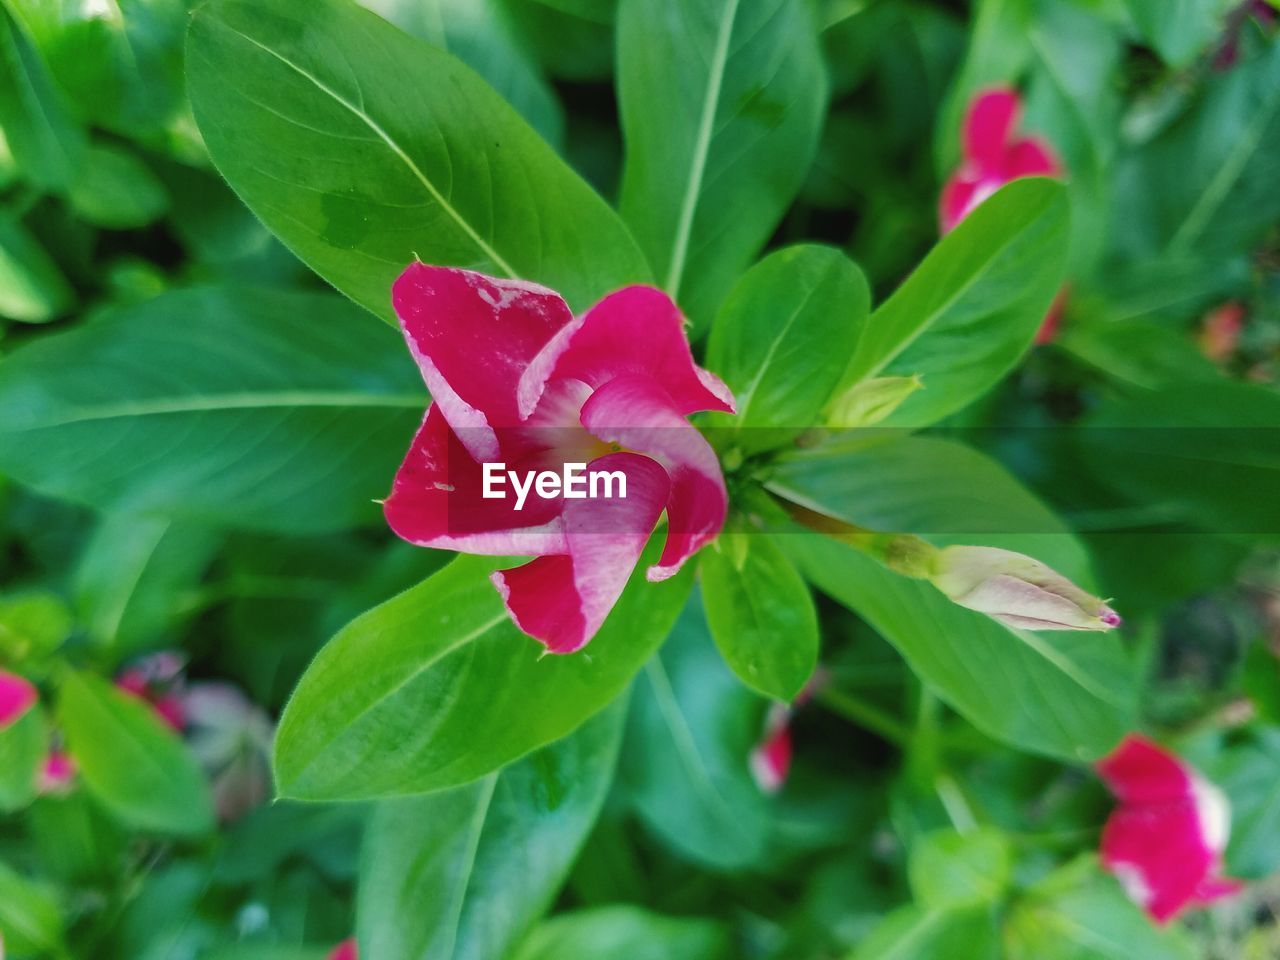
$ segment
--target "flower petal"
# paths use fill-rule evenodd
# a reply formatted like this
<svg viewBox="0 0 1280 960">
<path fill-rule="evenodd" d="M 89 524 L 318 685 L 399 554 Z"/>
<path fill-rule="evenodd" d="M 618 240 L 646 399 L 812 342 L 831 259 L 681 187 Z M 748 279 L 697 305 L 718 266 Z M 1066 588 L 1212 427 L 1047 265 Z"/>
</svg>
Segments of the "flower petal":
<svg viewBox="0 0 1280 960">
<path fill-rule="evenodd" d="M 536 555 L 567 551 L 567 545 L 559 519 L 562 503 L 530 496 L 518 512 L 508 483 L 501 488 L 509 495 L 500 500 L 483 498 L 483 470 L 447 422 L 439 404 L 432 404 L 393 482 L 392 491 L 383 504 L 385 518 L 395 534 L 416 545 L 487 555 Z"/>
<path fill-rule="evenodd" d="M 1157 921 L 1166 922 L 1197 899 L 1197 890 L 1217 869 L 1219 857 L 1205 845 L 1195 807 L 1189 802 L 1123 807 L 1113 812 L 1104 829 L 1101 846 L 1102 863 L 1122 879 L 1130 893 Z"/>
<path fill-rule="evenodd" d="M 527 416 L 536 404 L 544 384 L 553 377 L 577 379 L 597 389 L 620 374 L 637 374 L 649 377 L 668 393 L 682 416 L 705 409 L 732 413 L 735 409 L 733 394 L 719 378 L 694 363 L 679 307 L 663 292 L 652 287 L 638 285 L 628 287 L 607 296 L 565 330 L 532 362 L 520 386 L 521 408 Z"/>
<path fill-rule="evenodd" d="M 978 94 L 971 102 L 964 126 L 962 147 L 965 158 L 976 164 L 985 171 L 999 169 L 1017 119 L 1020 106 L 1019 96 L 1014 90 L 1007 88 L 990 88 Z"/>
<path fill-rule="evenodd" d="M 1112 792 L 1123 805 L 1155 804 L 1185 801 L 1192 798 L 1194 789 L 1194 775 L 1179 758 L 1142 736 L 1130 735 L 1110 754 L 1097 764 L 1097 771 Z"/>
<path fill-rule="evenodd" d="M 620 471 L 626 475 L 626 497 L 610 499 L 601 497 L 566 501 L 563 514 L 568 550 L 566 555 L 543 556 L 517 568 L 495 572 L 492 578 L 518 628 L 544 644 L 550 653 L 570 653 L 582 648 L 597 632 L 623 590 L 669 497 L 670 482 L 665 470 L 652 459 L 630 453 L 615 453 L 592 461 L 589 471 Z"/>
<path fill-rule="evenodd" d="M 0 670 L 0 731 L 18 720 L 35 705 L 39 696 L 35 687 L 23 677 Z"/>
<path fill-rule="evenodd" d="M 492 428 L 516 425 L 520 419 L 516 396 L 521 374 L 555 335 L 573 320 L 565 300 L 552 290 L 524 281 L 495 279 L 476 272 L 413 263 L 402 273 L 393 286 L 393 302 L 409 347 L 442 414 L 477 460 L 498 460 L 498 447 Z"/>
<path fill-rule="evenodd" d="M 1061 172 L 1062 168 L 1051 146 L 1044 140 L 1033 136 L 1017 141 L 1006 153 L 1003 163 L 1004 172 L 1007 180 L 1033 176 L 1058 176 Z"/>
<path fill-rule="evenodd" d="M 651 581 L 663 580 L 677 573 L 684 561 L 716 537 L 723 526 L 727 512 L 727 494 L 717 455 L 702 435 L 684 419 L 674 401 L 652 380 L 644 376 L 624 375 L 609 382 L 595 392 L 582 409 L 582 423 L 595 437 L 653 457 L 665 466 L 671 477 L 671 496 L 667 504 L 668 530 L 666 545 L 658 563 L 647 572 Z"/>
</svg>

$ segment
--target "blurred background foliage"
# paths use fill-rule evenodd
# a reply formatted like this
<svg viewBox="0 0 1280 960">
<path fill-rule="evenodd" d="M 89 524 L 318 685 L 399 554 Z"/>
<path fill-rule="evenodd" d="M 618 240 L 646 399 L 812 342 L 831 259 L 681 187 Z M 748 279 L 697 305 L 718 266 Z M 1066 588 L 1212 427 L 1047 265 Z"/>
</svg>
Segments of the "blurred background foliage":
<svg viewBox="0 0 1280 960">
<path fill-rule="evenodd" d="M 1280 354 L 1280 61 L 1272 9 L 1217 0 L 812 0 L 831 95 L 816 156 L 769 246 L 816 240 L 846 249 L 882 300 L 936 243 L 939 186 L 957 162 L 960 124 L 971 95 L 990 83 L 1015 83 L 1026 95 L 1024 127 L 1053 143 L 1071 174 L 1069 289 L 1060 331 L 980 403 L 951 417 L 935 431 L 976 440 L 1046 500 L 1087 540 L 1100 584 L 1118 598 L 1143 667 L 1142 715 L 1228 790 L 1237 814 L 1228 870 L 1254 882 L 1244 896 L 1160 935 L 1087 860 L 1054 866 L 1093 847 L 1109 801 L 1085 773 L 996 744 L 937 703 L 884 640 L 841 604 L 820 599 L 826 685 L 795 717 L 795 772 L 777 798 L 760 792 L 746 764 L 768 707 L 719 661 L 695 609 L 634 689 L 617 779 L 548 921 L 519 950 L 521 960 L 576 958 L 1171 957 L 1280 957 L 1280 812 L 1280 565 L 1276 459 L 1260 456 L 1253 495 L 1189 479 L 1172 450 L 1125 450 L 1126 405 L 1142 397 L 1144 424 L 1186 426 L 1211 406 L 1237 425 L 1274 429 Z M 20 434 L 25 378 L 62 378 L 89 397 L 126 377 L 212 383 L 249 355 L 267 385 L 332 381 L 332 357 L 350 351 L 362 363 L 338 380 L 393 395 L 421 393 L 394 336 L 325 288 L 241 203 L 211 166 L 184 90 L 185 0 L 1 0 L 0 5 L 0 377 L 13 350 L 31 351 L 0 397 L 0 662 L 57 691 L 33 730 L 5 731 L 0 748 L 0 932 L 11 958 L 316 960 L 353 931 L 360 856 L 415 828 L 447 829 L 449 811 L 266 802 L 270 726 L 312 655 L 349 618 L 423 579 L 445 558 L 395 542 L 357 492 L 386 484 L 419 412 L 408 405 L 394 422 L 341 412 L 332 447 L 304 455 L 326 465 L 325 484 L 297 477 L 310 423 L 256 411 L 229 425 L 192 414 L 156 433 L 100 435 L 93 425 L 64 435 L 68 455 L 34 483 Z M 366 0 L 366 6 L 476 68 L 575 169 L 611 201 L 622 191 L 613 0 Z M 155 650 L 180 651 L 180 666 L 147 684 L 194 695 L 182 750 L 150 714 L 103 683 Z M 71 748 L 79 778 L 38 797 L 5 781 L 4 762 L 35 743 Z M 247 451 L 225 443 L 239 429 L 259 439 Z M 489 956 L 477 945 L 420 956 Z M 956 834 L 975 814 L 992 827 Z M 1004 942 L 987 942 L 996 912 Z M 185 494 L 199 475 L 206 501 Z M 210 456 L 164 457 L 197 446 Z M 254 311 L 285 318 L 268 329 Z"/>
</svg>

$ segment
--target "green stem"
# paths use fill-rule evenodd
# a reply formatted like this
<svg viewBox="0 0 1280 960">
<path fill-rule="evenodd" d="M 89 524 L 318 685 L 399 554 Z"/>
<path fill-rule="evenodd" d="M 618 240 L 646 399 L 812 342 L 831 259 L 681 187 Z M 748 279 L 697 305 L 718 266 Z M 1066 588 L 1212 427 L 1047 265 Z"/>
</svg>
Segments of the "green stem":
<svg viewBox="0 0 1280 960">
<path fill-rule="evenodd" d="M 882 709 L 865 702 L 842 690 L 827 685 L 817 693 L 816 698 L 820 704 L 858 726 L 876 734 L 888 742 L 902 748 L 910 744 L 911 732 L 906 726 Z"/>
</svg>

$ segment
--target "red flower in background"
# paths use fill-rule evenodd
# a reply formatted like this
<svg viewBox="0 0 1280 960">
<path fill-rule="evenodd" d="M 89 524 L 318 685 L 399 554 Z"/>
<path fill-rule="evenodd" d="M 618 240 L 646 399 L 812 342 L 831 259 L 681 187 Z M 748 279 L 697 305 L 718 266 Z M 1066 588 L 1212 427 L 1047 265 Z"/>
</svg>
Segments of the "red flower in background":
<svg viewBox="0 0 1280 960">
<path fill-rule="evenodd" d="M 117 688 L 149 704 L 164 723 L 177 732 L 182 733 L 186 722 L 182 696 L 184 660 L 180 655 L 170 652 L 159 652 L 143 658 L 120 673 L 114 681 Z"/>
<path fill-rule="evenodd" d="M 789 775 L 793 752 L 791 729 L 791 709 L 783 704 L 773 704 L 767 713 L 763 738 L 750 754 L 750 770 L 761 791 L 772 794 L 780 790 Z"/>
<path fill-rule="evenodd" d="M 73 785 L 77 769 L 75 761 L 65 750 L 56 747 L 49 750 L 38 776 L 38 792 L 42 795 L 61 795 L 69 793 Z"/>
<path fill-rule="evenodd" d="M 0 670 L 0 731 L 15 723 L 35 705 L 38 699 L 37 690 L 31 683 L 21 676 Z"/>
<path fill-rule="evenodd" d="M 355 939 L 351 938 L 337 945 L 327 956 L 326 960 L 358 960 L 358 954 L 357 943 Z"/>
<path fill-rule="evenodd" d="M 1120 879 L 1129 895 L 1158 922 L 1166 922 L 1188 907 L 1205 904 L 1241 890 L 1241 882 L 1222 876 L 1223 854 L 1230 834 L 1230 808 L 1223 793 L 1175 756 L 1145 738 L 1129 735 L 1114 752 L 1097 764 L 1098 772 L 1121 803 L 1105 824 L 1101 846 L 1102 864 Z"/>
<path fill-rule="evenodd" d="M 955 228 L 970 212 L 1007 183 L 1023 177 L 1061 175 L 1062 167 L 1050 145 L 1041 138 L 1030 136 L 1018 137 L 1017 132 L 1021 103 L 1017 92 L 1006 88 L 992 88 L 979 93 L 970 104 L 962 134 L 962 164 L 946 182 L 940 200 L 940 221 L 943 234 Z"/>
<path fill-rule="evenodd" d="M 1017 135 L 1021 103 L 1017 92 L 1006 88 L 991 88 L 977 94 L 970 104 L 961 137 L 962 163 L 947 181 L 941 194 L 939 212 L 942 234 L 948 233 L 984 201 L 1007 183 L 1023 177 L 1062 175 L 1063 168 L 1051 146 L 1039 137 Z M 1055 299 L 1035 338 L 1037 344 L 1047 343 L 1054 339 L 1060 326 L 1067 293 L 1065 287 Z"/>
<path fill-rule="evenodd" d="M 665 549 L 647 577 L 654 582 L 674 575 L 686 559 L 717 536 L 726 517 L 727 495 L 716 453 L 685 417 L 699 410 L 734 411 L 732 394 L 719 379 L 694 364 L 678 308 L 663 292 L 636 285 L 610 295 L 576 319 L 558 293 L 528 282 L 495 279 L 471 271 L 412 264 L 394 284 L 393 301 L 409 346 L 434 399 L 383 506 L 388 523 L 399 536 L 415 544 L 487 555 L 526 555 L 537 559 L 492 576 L 516 625 L 557 654 L 578 650 L 592 638 L 619 597 L 660 515 L 666 510 L 669 525 Z M 483 463 L 501 463 L 516 473 L 560 468 L 573 461 L 626 476 L 625 498 L 530 496 L 521 510 L 507 483 L 501 499 L 483 498 Z"/>
</svg>

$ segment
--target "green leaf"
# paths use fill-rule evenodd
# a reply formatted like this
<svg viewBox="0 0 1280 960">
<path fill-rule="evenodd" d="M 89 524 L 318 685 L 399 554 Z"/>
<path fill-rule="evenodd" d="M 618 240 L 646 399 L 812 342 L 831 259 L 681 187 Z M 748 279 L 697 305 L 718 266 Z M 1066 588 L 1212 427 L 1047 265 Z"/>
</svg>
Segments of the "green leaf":
<svg viewBox="0 0 1280 960">
<path fill-rule="evenodd" d="M 859 552 L 814 534 L 778 539 L 813 584 L 861 616 L 901 652 L 915 673 L 945 700 L 986 734 L 1030 750 L 1072 760 L 1094 759 L 1107 752 L 1133 723 L 1138 678 L 1121 641 L 1112 634 L 1034 633 L 1010 629 L 982 615 L 957 606 L 928 583 L 899 576 Z M 953 441 L 909 437 L 868 446 L 834 446 L 787 459 L 770 485 L 776 493 L 819 511 L 876 531 L 925 533 L 938 543 L 967 543 L 1012 549 L 1036 557 L 1087 588 L 1091 580 L 1084 550 L 1059 520 L 994 461 Z"/>
<path fill-rule="evenodd" d="M 408 32 L 456 56 L 479 74 L 552 145 L 560 146 L 564 135 L 564 111 L 537 63 L 523 45 L 512 16 L 500 0 L 361 0 L 362 4 Z"/>
<path fill-rule="evenodd" d="M 23 877 L 0 860 L 0 943 L 17 960 L 55 955 L 63 950 L 63 924 L 58 903 L 52 891 Z"/>
<path fill-rule="evenodd" d="M 789 560 L 767 536 L 738 534 L 743 546 L 741 556 L 735 556 L 726 536 L 702 554 L 699 568 L 708 623 L 720 653 L 739 678 L 751 688 L 781 701 L 794 700 L 817 666 L 819 639 L 817 616 L 808 587 Z"/>
<path fill-rule="evenodd" d="M 66 91 L 84 122 L 130 137 L 155 138 L 176 122 L 183 105 L 183 74 L 182 51 L 189 5 L 185 0 L 109 0 L 103 3 L 52 3 L 47 0 L 5 0 L 31 33 L 60 87 Z"/>
<path fill-rule="evenodd" d="M 1126 0 L 1126 5 L 1140 36 L 1168 65 L 1178 68 L 1187 67 L 1212 44 L 1217 44 L 1224 33 L 1227 13 L 1233 6 L 1231 0 Z"/>
<path fill-rule="evenodd" d="M 1151 389 L 1193 380 L 1221 380 L 1222 372 L 1199 351 L 1185 332 L 1151 320 L 1134 319 L 1111 321 L 1099 319 L 1093 322 L 1069 324 L 1055 340 L 1055 344 L 1117 381 L 1139 387 Z"/>
<path fill-rule="evenodd" d="M 67 186 L 78 173 L 87 144 L 84 133 L 69 114 L 69 108 L 28 36 L 5 7 L 0 6 L 0 125 L 9 148 L 26 178 L 38 187 L 54 190 Z"/>
<path fill-rule="evenodd" d="M 167 209 L 168 199 L 162 184 L 141 160 L 128 151 L 105 145 L 95 145 L 90 148 L 83 170 L 70 187 L 69 199 L 73 208 L 80 217 L 96 226 L 108 229 L 129 229 L 142 227 L 161 217 Z"/>
<path fill-rule="evenodd" d="M 1090 856 L 1085 857 L 1055 872 L 1035 886 L 1012 906 L 1005 923 L 1004 939 L 1006 960 L 1122 960 L 1139 957 L 1143 960 L 1189 960 L 1196 955 L 1176 928 L 1160 929 L 1126 895 L 1115 878 L 1101 873 Z"/>
<path fill-rule="evenodd" d="M 916 271 L 870 317 L 844 380 L 846 386 L 871 377 L 920 375 L 926 388 L 912 395 L 884 422 L 888 425 L 919 427 L 931 424 L 977 399 L 1004 377 L 1031 344 L 1062 282 L 1069 220 L 1065 189 L 1060 183 L 1040 178 L 1025 178 L 1005 186 L 938 243 Z"/>
<path fill-rule="evenodd" d="M 737 414 L 717 416 L 710 422 L 730 435 L 731 440 L 745 455 L 782 445 L 801 432 L 816 425 L 818 416 L 843 374 L 869 311 L 869 291 L 861 272 L 841 251 L 828 247 L 805 245 L 778 250 L 753 267 L 740 279 L 714 321 L 708 346 L 707 365 L 722 377 L 737 398 Z"/>
<path fill-rule="evenodd" d="M 57 265 L 25 227 L 18 221 L 0 215 L 0 318 L 32 323 L 39 323 L 55 319 L 70 308 L 75 298 L 73 290 Z"/>
<path fill-rule="evenodd" d="M 467 783 L 567 734 L 612 701 L 665 637 L 689 589 L 689 573 L 657 586 L 635 577 L 587 651 L 569 656 L 541 656 L 542 648 L 514 627 L 487 575 L 502 563 L 489 558 L 460 557 L 439 573 L 351 622 L 322 650 L 303 677 L 282 718 L 276 745 L 275 767 L 280 794 L 300 799 L 358 799 L 417 793 Z"/>
<path fill-rule="evenodd" d="M 616 0 L 501 0 L 517 24 L 519 33 L 533 53 L 540 58 L 543 68 L 551 75 L 573 81 L 607 80 L 611 78 L 614 60 Z"/>
<path fill-rule="evenodd" d="M 712 920 L 666 917 L 629 906 L 609 906 L 559 915 L 537 928 L 514 955 L 512 960 L 624 960 L 725 960 L 729 955 L 729 940 L 724 930 Z"/>
<path fill-rule="evenodd" d="M 1246 742 L 1230 748 L 1212 768 L 1213 779 L 1226 793 L 1230 801 L 1232 817 L 1230 842 L 1226 854 L 1228 875 L 1252 879 L 1270 876 L 1280 865 L 1280 727 L 1259 727 Z M 1264 653 L 1264 659 L 1256 665 L 1274 684 L 1277 664 L 1274 656 Z"/>
<path fill-rule="evenodd" d="M 365 843 L 359 888 L 358 923 L 361 946 L 370 956 L 416 960 L 479 960 L 507 956 L 535 920 L 549 907 L 598 814 L 613 777 L 626 707 L 619 702 L 581 727 L 577 732 L 473 783 L 428 795 L 382 802 L 371 821 Z"/>
<path fill-rule="evenodd" d="M 986 909 L 924 909 L 914 906 L 908 906 L 893 912 L 873 930 L 847 960 L 955 960 L 962 957 L 966 960 L 999 960 L 1003 957 L 997 927 L 991 912 Z"/>
<path fill-rule="evenodd" d="M 929 834 L 914 844 L 910 852 L 909 875 L 913 892 L 918 903 L 930 909 L 962 908 L 996 904 L 1012 882 L 1013 850 L 1007 836 L 992 828 L 979 828 L 965 833 L 948 829 Z"/>
<path fill-rule="evenodd" d="M 826 82 L 811 12 L 802 0 L 621 0 L 618 17 L 618 90 L 626 155 L 620 206 L 663 286 L 699 324 L 708 321 L 735 280 L 768 239 L 798 191 L 817 148 L 826 102 Z"/>
<path fill-rule="evenodd" d="M 1213 255 L 1214 273 L 1228 254 L 1247 250 L 1260 241 L 1280 216 L 1280 194 L 1271 187 L 1274 158 L 1280 151 L 1280 45 L 1268 41 L 1258 50 L 1247 50 L 1244 61 L 1228 71 L 1213 72 L 1189 111 L 1115 169 L 1116 185 L 1111 228 L 1117 248 L 1131 257 L 1150 257 L 1160 251 L 1181 259 L 1193 254 Z"/>
<path fill-rule="evenodd" d="M 18 663 L 28 658 L 37 659 L 56 651 L 71 634 L 75 625 L 70 610 L 57 594 L 41 591 L 29 591 L 3 596 L 0 600 L 0 658 Z"/>
<path fill-rule="evenodd" d="M 182 622 L 195 587 L 218 546 L 219 539 L 213 531 L 200 525 L 177 523 L 167 517 L 108 514 L 92 533 L 77 565 L 74 584 L 76 605 L 87 635 L 97 643 L 111 647 L 117 657 L 127 658 L 129 654 L 153 645 Z"/>
<path fill-rule="evenodd" d="M 115 308 L 93 322 L 43 339 L 15 351 L 0 368 L 0 405 L 6 412 L 0 428 L 0 468 L 44 493 L 84 502 L 105 510 L 161 513 L 292 532 L 334 530 L 376 518 L 374 498 L 383 495 L 428 401 L 419 378 L 396 333 L 364 321 L 361 311 L 333 296 L 226 287 L 173 292 L 136 306 Z"/>
<path fill-rule="evenodd" d="M 1280 533 L 1280 502 L 1273 494 L 1280 486 L 1280 444 L 1275 427 L 1280 421 L 1280 394 L 1257 385 L 1224 380 L 1177 383 L 1159 390 L 1135 391 L 1103 403 L 1074 435 L 1079 456 L 1105 484 L 1141 504 L 1158 504 L 1171 516 L 1210 531 L 1276 538 Z"/>
<path fill-rule="evenodd" d="M 606 292 L 649 275 L 642 256 L 618 217 L 484 81 L 456 58 L 406 34 L 347 0 L 316 0 L 300 6 L 292 0 L 212 0 L 195 11 L 188 43 L 188 84 L 195 115 L 216 165 L 239 195 L 298 256 L 341 291 L 388 321 L 394 319 L 388 292 L 395 277 L 414 259 L 536 281 L 561 292 L 575 309 L 582 309 Z"/>
<path fill-rule="evenodd" d="M 180 834 L 201 833 L 213 827 L 213 812 L 210 794 L 201 771 L 180 739 L 167 728 L 149 705 L 116 689 L 108 682 L 91 674 L 68 671 L 62 680 L 58 696 L 57 719 L 84 783 L 103 804 L 124 823 L 146 831 Z"/>
<path fill-rule="evenodd" d="M 38 776 L 48 747 L 48 730 L 42 711 L 38 708 L 29 710 L 15 722 L 0 727 L 0 812 L 12 812 L 23 808 L 33 800 L 36 794 Z"/>
<path fill-rule="evenodd" d="M 695 600 L 687 606 L 667 644 L 648 664 L 636 690 L 620 775 L 638 816 L 664 843 L 687 858 L 717 869 L 738 870 L 760 860 L 772 830 L 771 804 L 750 774 L 750 752 L 762 736 L 761 702 L 730 673 L 713 646 L 700 606 Z"/>
</svg>

